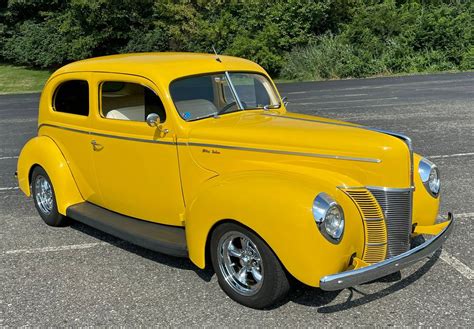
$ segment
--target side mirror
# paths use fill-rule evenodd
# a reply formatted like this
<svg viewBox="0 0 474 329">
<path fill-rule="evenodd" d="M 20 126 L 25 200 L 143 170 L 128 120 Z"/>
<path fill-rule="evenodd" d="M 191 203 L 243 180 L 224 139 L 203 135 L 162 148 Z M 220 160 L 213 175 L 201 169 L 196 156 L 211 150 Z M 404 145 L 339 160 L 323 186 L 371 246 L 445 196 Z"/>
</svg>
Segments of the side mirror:
<svg viewBox="0 0 474 329">
<path fill-rule="evenodd" d="M 287 106 L 289 102 L 287 97 L 286 96 L 282 98 L 282 101 L 285 107 Z"/>
<path fill-rule="evenodd" d="M 154 113 L 151 113 L 147 115 L 146 120 L 147 124 L 151 127 L 157 127 L 159 122 L 161 121 L 160 116 L 158 114 Z"/>
<path fill-rule="evenodd" d="M 158 114 L 154 113 L 151 113 L 147 115 L 146 119 L 146 123 L 151 127 L 156 127 L 162 134 L 166 134 L 170 131 L 167 129 L 163 129 L 162 125 L 160 124 L 161 120 L 160 116 Z"/>
</svg>

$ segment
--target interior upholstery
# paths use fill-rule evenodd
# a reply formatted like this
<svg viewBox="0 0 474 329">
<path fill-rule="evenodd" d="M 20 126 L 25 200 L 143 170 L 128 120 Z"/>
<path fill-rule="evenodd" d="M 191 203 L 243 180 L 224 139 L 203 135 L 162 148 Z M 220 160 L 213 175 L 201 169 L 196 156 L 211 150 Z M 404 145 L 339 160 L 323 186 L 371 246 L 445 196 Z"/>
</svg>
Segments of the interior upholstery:
<svg viewBox="0 0 474 329">
<path fill-rule="evenodd" d="M 144 105 L 137 105 L 139 106 L 134 106 L 118 108 L 108 111 L 105 118 L 123 120 L 140 121 L 144 121 L 145 119 L 145 109 Z"/>
<path fill-rule="evenodd" d="M 151 113 L 157 113 L 160 117 L 160 122 L 164 122 L 166 119 L 166 113 L 163 105 L 159 97 L 151 90 L 141 85 L 135 83 L 121 82 L 105 82 L 103 86 L 105 90 L 102 94 L 102 114 L 109 119 L 136 121 L 142 122 L 146 121 L 146 116 Z"/>
<path fill-rule="evenodd" d="M 211 114 L 217 114 L 217 109 L 215 105 L 211 102 L 205 99 L 195 99 L 191 100 L 176 101 L 175 105 L 181 116 L 182 117 L 187 120 L 192 120 L 196 119 L 200 117 L 207 116 Z"/>
</svg>

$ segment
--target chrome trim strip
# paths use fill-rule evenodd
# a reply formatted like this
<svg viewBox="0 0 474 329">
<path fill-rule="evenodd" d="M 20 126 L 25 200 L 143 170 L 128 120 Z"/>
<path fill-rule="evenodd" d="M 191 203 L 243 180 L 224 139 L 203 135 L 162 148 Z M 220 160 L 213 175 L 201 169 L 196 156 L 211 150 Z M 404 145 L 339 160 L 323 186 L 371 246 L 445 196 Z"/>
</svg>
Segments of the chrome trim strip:
<svg viewBox="0 0 474 329">
<path fill-rule="evenodd" d="M 148 143 L 159 144 L 176 145 L 176 143 L 175 142 L 161 141 L 144 139 L 131 137 L 120 136 L 107 134 L 94 132 L 90 132 L 90 135 L 95 136 L 111 138 L 122 140 L 134 141 Z"/>
<path fill-rule="evenodd" d="M 66 127 L 50 124 L 42 124 L 38 127 L 38 131 L 39 131 L 41 127 L 46 126 L 65 130 L 84 134 L 87 134 L 91 136 L 95 136 L 111 138 L 123 140 L 142 142 L 149 143 L 157 144 L 174 145 L 178 145 L 179 143 L 174 142 L 153 140 L 138 138 L 122 136 L 100 133 L 89 131 L 72 128 Z"/>
<path fill-rule="evenodd" d="M 242 103 L 234 86 L 230 77 L 230 75 L 228 71 L 225 71 L 225 75 L 228 81 L 229 85 L 230 88 L 233 94 L 235 99 L 236 99 L 238 105 L 241 110 L 245 110 Z"/>
<path fill-rule="evenodd" d="M 349 187 L 343 186 L 337 186 L 337 188 L 342 189 L 359 189 L 378 190 L 390 192 L 405 192 L 413 190 L 413 187 L 403 188 L 392 188 L 388 187 L 372 186 L 353 186 Z"/>
<path fill-rule="evenodd" d="M 360 128 L 364 129 L 366 127 L 355 124 L 332 122 L 330 122 L 321 120 L 311 119 L 301 118 L 291 117 L 283 115 L 266 113 L 262 113 L 261 115 L 266 116 L 283 118 L 293 120 L 303 121 L 310 122 L 314 122 L 334 125 L 351 127 L 356 128 Z"/>
<path fill-rule="evenodd" d="M 378 159 L 368 158 L 362 158 L 354 157 L 323 154 L 309 153 L 278 150 L 244 147 L 227 145 L 215 144 L 200 143 L 192 142 L 185 143 L 189 146 L 210 147 L 225 149 L 237 150 L 246 151 L 277 154 L 287 155 L 304 156 L 308 157 L 325 158 L 341 160 L 354 161 L 366 162 L 375 163 L 379 163 L 383 160 Z"/>
<path fill-rule="evenodd" d="M 414 189 L 412 185 L 412 187 L 404 188 L 392 188 L 388 187 L 370 186 L 369 186 L 364 187 L 370 190 L 378 190 L 388 192 L 406 192 L 411 191 Z"/>
<path fill-rule="evenodd" d="M 328 291 L 334 291 L 339 290 L 368 282 L 398 271 L 419 261 L 430 255 L 442 246 L 452 232 L 454 225 L 454 218 L 452 214 L 448 212 L 448 219 L 450 222 L 437 236 L 410 250 L 387 260 L 354 270 L 351 270 L 326 276 L 320 279 L 320 289 Z"/>
<path fill-rule="evenodd" d="M 375 163 L 380 163 L 381 159 L 365 158 L 361 158 L 345 156 L 298 152 L 294 152 L 288 151 L 267 149 L 243 147 L 227 145 L 187 142 L 173 142 L 152 140 L 106 134 L 66 127 L 50 124 L 42 124 L 38 127 L 38 131 L 42 126 L 47 126 L 70 131 L 96 136 L 112 138 L 124 140 L 159 144 L 188 146 L 211 147 L 225 149 L 247 151 L 276 154 L 289 155 L 312 157 L 333 159 L 342 160 Z"/>
<path fill-rule="evenodd" d="M 56 128 L 65 130 L 79 133 L 86 134 L 90 134 L 90 132 L 83 130 L 72 128 L 66 127 L 50 124 L 40 124 L 37 129 L 38 131 L 44 126 Z"/>
</svg>

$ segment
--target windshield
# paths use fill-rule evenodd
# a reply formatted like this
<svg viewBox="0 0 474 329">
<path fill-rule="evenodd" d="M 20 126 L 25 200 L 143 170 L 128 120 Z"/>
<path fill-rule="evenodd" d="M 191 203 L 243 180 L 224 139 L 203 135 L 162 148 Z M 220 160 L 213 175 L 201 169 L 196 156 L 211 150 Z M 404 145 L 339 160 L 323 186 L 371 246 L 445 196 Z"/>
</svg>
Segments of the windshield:
<svg viewBox="0 0 474 329">
<path fill-rule="evenodd" d="M 264 76 L 257 73 L 231 72 L 227 73 L 219 73 L 182 78 L 171 83 L 170 88 L 170 92 L 175 105 L 181 117 L 187 121 L 192 121 L 204 118 L 242 110 L 279 108 L 280 104 L 276 93 L 269 80 Z"/>
</svg>

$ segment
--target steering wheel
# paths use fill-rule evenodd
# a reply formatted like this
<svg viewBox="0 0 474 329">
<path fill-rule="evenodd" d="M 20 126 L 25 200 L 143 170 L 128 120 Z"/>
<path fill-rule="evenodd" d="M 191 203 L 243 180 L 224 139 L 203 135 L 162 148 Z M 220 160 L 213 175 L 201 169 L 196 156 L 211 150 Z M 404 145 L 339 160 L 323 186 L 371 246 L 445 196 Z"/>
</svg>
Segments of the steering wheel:
<svg viewBox="0 0 474 329">
<path fill-rule="evenodd" d="M 232 107 L 238 104 L 234 101 L 232 102 L 231 102 L 227 104 L 220 110 L 219 110 L 217 114 L 220 115 L 218 114 L 222 114 L 224 113 Z"/>
<path fill-rule="evenodd" d="M 237 105 L 238 104 L 234 101 L 231 102 L 225 105 L 222 109 L 218 111 L 217 115 L 225 113 L 228 110 L 232 107 Z M 241 101 L 242 106 L 245 108 L 246 108 L 247 104 L 245 102 Z"/>
</svg>

